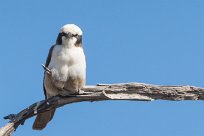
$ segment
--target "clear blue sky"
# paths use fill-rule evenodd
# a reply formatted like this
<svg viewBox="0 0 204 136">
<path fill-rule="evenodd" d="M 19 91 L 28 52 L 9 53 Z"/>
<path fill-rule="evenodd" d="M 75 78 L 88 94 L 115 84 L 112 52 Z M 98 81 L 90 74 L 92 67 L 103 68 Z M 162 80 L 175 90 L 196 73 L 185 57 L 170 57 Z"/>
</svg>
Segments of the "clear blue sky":
<svg viewBox="0 0 204 136">
<path fill-rule="evenodd" d="M 40 65 L 44 63 L 50 46 L 55 43 L 56 37 L 61 26 L 68 23 L 74 23 L 80 26 L 83 31 L 83 45 L 86 53 L 87 61 L 87 84 L 92 85 L 100 83 L 141 82 L 153 84 L 168 85 L 191 85 L 204 87 L 204 0 L 198 0 L 101 0 L 54 0 L 50 1 L 46 0 L 7 0 L 0 2 L 0 44 L 1 49 L 0 58 L 0 81 L 1 85 L 0 106 L 0 127 L 6 123 L 2 117 L 11 113 L 16 113 L 33 103 L 44 98 L 42 88 L 43 69 Z M 27 120 L 24 126 L 20 126 L 13 136 L 54 136 L 58 135 L 63 136 L 67 135 L 82 136 L 165 136 L 204 136 L 204 130 L 203 120 L 204 110 L 204 101 L 182 101 L 178 102 L 164 101 L 142 102 L 116 101 L 101 102 L 89 103 L 87 102 L 68 105 L 58 109 L 52 121 L 44 131 L 34 131 L 31 129 L 34 118 Z"/>
</svg>

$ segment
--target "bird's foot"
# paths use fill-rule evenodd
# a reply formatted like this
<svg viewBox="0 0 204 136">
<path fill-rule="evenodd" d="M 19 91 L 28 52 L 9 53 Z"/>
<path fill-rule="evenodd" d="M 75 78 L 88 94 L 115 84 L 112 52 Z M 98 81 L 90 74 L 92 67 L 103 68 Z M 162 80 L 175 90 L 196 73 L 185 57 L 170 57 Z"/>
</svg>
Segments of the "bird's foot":
<svg viewBox="0 0 204 136">
<path fill-rule="evenodd" d="M 78 95 L 86 95 L 93 94 L 93 92 L 87 92 L 82 90 L 78 90 Z"/>
<path fill-rule="evenodd" d="M 79 89 L 78 92 L 79 96 L 80 95 L 86 94 L 84 91 Z"/>
</svg>

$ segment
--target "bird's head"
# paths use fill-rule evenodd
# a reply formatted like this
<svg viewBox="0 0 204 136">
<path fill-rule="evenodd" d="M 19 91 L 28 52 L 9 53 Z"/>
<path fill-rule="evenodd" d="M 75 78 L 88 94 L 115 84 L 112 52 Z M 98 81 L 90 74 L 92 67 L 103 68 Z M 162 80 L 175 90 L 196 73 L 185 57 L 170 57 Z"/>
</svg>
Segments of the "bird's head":
<svg viewBox="0 0 204 136">
<path fill-rule="evenodd" d="M 65 25 L 61 28 L 59 35 L 58 33 L 58 36 L 56 42 L 56 44 L 61 45 L 72 47 L 73 46 L 81 47 L 82 45 L 82 31 L 77 25 L 73 24 L 67 24 Z"/>
</svg>

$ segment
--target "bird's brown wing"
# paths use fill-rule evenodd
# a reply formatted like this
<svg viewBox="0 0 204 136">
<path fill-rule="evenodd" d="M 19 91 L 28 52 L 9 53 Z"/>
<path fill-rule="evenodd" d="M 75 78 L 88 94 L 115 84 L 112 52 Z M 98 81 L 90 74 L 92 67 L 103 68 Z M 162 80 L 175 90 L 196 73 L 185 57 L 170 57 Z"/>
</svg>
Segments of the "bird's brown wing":
<svg viewBox="0 0 204 136">
<path fill-rule="evenodd" d="M 41 130 L 46 127 L 47 123 L 52 120 L 53 117 L 56 109 L 52 109 L 52 110 L 42 113 L 38 114 L 34 122 L 33 127 L 34 130 Z M 45 66 L 48 67 L 51 60 L 52 53 L 54 46 L 52 46 L 49 51 L 49 53 L 46 60 Z M 46 100 L 47 99 L 46 90 L 43 82 L 43 88 L 45 96 Z M 44 81 L 45 79 L 45 74 L 47 73 L 44 73 Z"/>
<path fill-rule="evenodd" d="M 48 67 L 51 60 L 52 52 L 55 46 L 54 44 L 50 49 L 46 60 L 45 67 Z M 45 86 L 44 87 L 45 75 L 47 73 L 44 72 L 43 86 L 44 93 L 46 100 L 47 98 L 47 96 Z"/>
</svg>

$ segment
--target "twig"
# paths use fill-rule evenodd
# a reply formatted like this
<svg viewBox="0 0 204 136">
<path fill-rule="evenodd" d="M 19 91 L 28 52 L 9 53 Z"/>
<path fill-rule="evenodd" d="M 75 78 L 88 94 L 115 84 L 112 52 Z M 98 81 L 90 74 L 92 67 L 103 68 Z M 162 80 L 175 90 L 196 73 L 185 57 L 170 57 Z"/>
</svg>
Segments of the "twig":
<svg viewBox="0 0 204 136">
<path fill-rule="evenodd" d="M 43 67 L 44 71 L 48 73 L 49 74 L 51 74 L 51 70 L 48 68 L 43 64 L 40 65 Z"/>
</svg>

